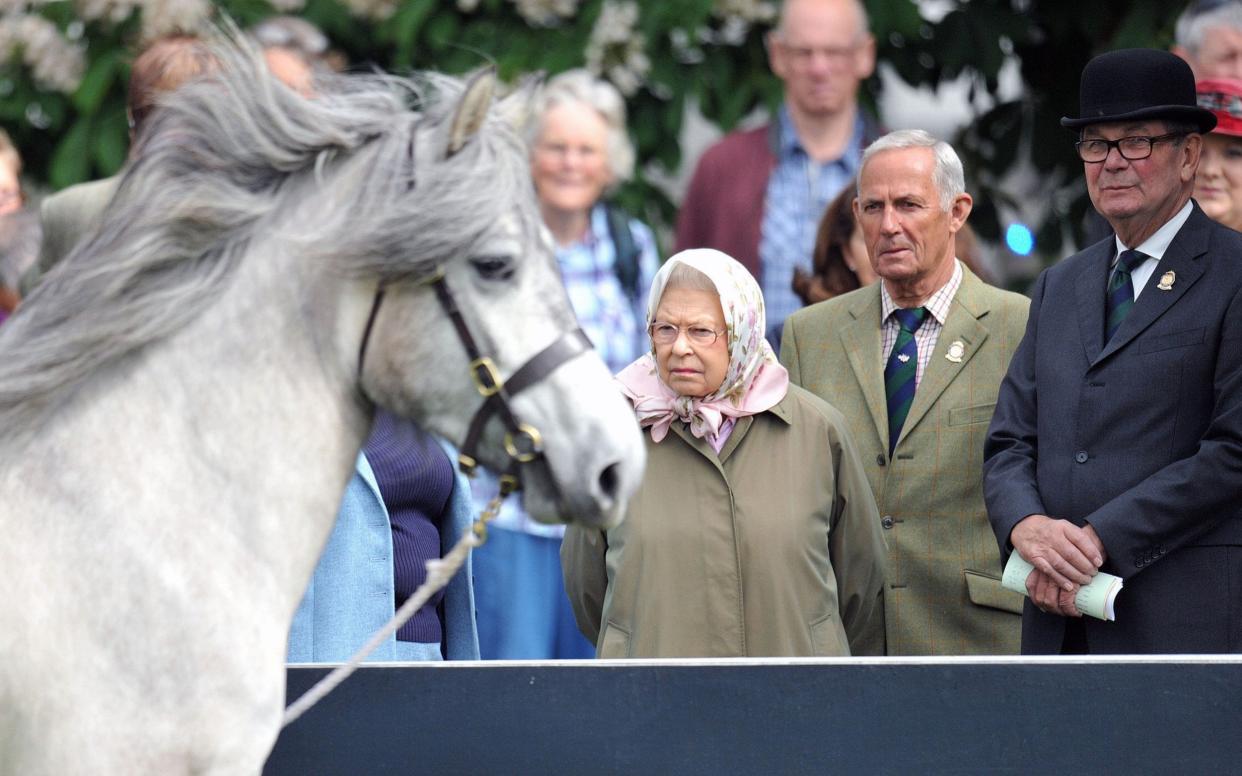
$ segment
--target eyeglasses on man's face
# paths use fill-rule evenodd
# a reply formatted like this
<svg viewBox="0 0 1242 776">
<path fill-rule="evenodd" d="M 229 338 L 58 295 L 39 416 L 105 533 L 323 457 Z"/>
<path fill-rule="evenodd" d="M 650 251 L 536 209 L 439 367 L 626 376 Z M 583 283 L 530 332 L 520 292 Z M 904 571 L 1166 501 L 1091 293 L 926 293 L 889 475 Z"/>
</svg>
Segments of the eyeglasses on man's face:
<svg viewBox="0 0 1242 776">
<path fill-rule="evenodd" d="M 1081 160 L 1088 163 L 1099 163 L 1105 161 L 1111 149 L 1116 148 L 1125 160 L 1136 161 L 1150 157 L 1155 144 L 1177 138 L 1184 137 L 1186 133 L 1178 132 L 1155 136 L 1130 136 L 1112 140 L 1097 138 L 1085 139 L 1075 143 L 1075 147 Z"/>
<path fill-rule="evenodd" d="M 707 326 L 695 325 L 683 328 L 670 323 L 657 321 L 652 323 L 649 328 L 649 333 L 653 342 L 658 345 L 671 345 L 678 339 L 680 332 L 685 331 L 687 337 L 692 344 L 697 346 L 708 347 L 714 344 L 718 338 L 725 330 L 715 330 Z"/>
</svg>

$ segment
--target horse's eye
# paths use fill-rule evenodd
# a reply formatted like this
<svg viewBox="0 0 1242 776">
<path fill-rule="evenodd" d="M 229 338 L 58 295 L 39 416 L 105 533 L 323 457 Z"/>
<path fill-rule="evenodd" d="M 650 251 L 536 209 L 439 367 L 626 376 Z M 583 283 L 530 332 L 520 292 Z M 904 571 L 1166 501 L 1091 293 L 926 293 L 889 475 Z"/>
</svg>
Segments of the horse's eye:
<svg viewBox="0 0 1242 776">
<path fill-rule="evenodd" d="M 470 261 L 477 273 L 484 279 L 501 280 L 506 280 L 513 276 L 514 268 L 510 257 L 496 255 L 474 257 Z"/>
</svg>

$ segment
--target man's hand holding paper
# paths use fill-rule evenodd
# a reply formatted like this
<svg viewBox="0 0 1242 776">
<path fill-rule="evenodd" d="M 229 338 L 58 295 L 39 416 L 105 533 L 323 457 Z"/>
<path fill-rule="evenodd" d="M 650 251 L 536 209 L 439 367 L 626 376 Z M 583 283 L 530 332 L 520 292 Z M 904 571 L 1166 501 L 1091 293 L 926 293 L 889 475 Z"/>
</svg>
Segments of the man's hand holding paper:
<svg viewBox="0 0 1242 776">
<path fill-rule="evenodd" d="M 1005 567 L 1002 580 L 1002 587 L 1019 592 L 1027 592 L 1041 609 L 1065 616 L 1078 616 L 1085 614 L 1102 620 L 1115 621 L 1114 606 L 1115 598 L 1122 588 L 1123 580 L 1117 576 L 1101 572 L 1097 573 L 1090 583 L 1073 592 L 1059 588 L 1052 579 L 1038 570 L 1018 553 L 1014 551 Z"/>
</svg>

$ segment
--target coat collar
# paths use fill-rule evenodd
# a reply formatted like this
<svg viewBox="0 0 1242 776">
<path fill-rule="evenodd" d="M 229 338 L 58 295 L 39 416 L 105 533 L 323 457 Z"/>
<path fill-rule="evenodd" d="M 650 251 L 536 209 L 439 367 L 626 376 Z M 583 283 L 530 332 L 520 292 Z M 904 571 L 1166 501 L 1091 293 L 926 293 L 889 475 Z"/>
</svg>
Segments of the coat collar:
<svg viewBox="0 0 1242 776">
<path fill-rule="evenodd" d="M 778 403 L 769 409 L 755 415 L 748 415 L 737 418 L 735 424 L 719 455 L 705 439 L 694 436 L 685 422 L 674 421 L 669 428 L 692 448 L 707 458 L 719 469 L 723 472 L 722 465 L 739 445 L 751 428 L 757 415 L 770 414 L 783 421 L 785 425 L 792 425 L 792 417 L 790 407 L 790 397 L 788 392 Z"/>
<path fill-rule="evenodd" d="M 963 281 L 953 299 L 948 317 L 938 336 L 930 360 L 918 385 L 913 402 L 903 426 L 899 442 L 913 431 L 950 384 L 962 371 L 975 355 L 989 336 L 989 330 L 980 322 L 991 310 L 983 292 L 986 285 L 972 272 L 963 266 Z M 949 358 L 951 348 L 955 358 Z"/>
<path fill-rule="evenodd" d="M 877 438 L 887 447 L 887 407 L 883 381 L 882 369 L 878 367 L 882 342 L 881 326 L 882 302 L 879 283 L 852 294 L 847 311 L 851 319 L 838 330 L 843 348 L 874 425 Z"/>
<path fill-rule="evenodd" d="M 1076 281 L 1079 326 L 1087 358 L 1092 367 L 1112 355 L 1140 334 L 1176 303 L 1204 273 L 1206 264 L 1202 259 L 1209 249 L 1211 221 L 1195 202 L 1191 215 L 1171 243 L 1154 271 L 1153 276 L 1114 336 L 1108 343 L 1104 343 L 1105 292 L 1114 246 L 1112 238 L 1090 248 Z M 1160 279 L 1173 272 L 1173 281 L 1167 291 L 1159 287 Z"/>
<path fill-rule="evenodd" d="M 988 330 L 979 321 L 990 312 L 990 306 L 983 291 L 985 284 L 964 265 L 962 282 L 952 301 L 948 317 L 938 337 L 932 356 L 916 391 L 914 401 L 903 427 L 901 438 L 906 437 L 929 411 L 939 397 L 974 356 L 988 336 Z M 888 442 L 887 419 L 887 403 L 883 383 L 881 317 L 881 293 L 878 283 L 856 294 L 848 309 L 851 319 L 841 330 L 840 334 L 849 363 L 862 393 L 878 438 L 883 444 Z M 950 348 L 959 343 L 955 350 L 961 349 L 960 360 L 947 358 Z"/>
</svg>

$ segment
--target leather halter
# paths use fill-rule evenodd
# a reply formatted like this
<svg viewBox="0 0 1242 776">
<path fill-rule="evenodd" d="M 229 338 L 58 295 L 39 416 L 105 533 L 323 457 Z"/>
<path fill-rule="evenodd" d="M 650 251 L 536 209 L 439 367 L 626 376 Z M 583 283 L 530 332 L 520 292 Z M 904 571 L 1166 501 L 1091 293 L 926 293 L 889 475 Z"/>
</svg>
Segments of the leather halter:
<svg viewBox="0 0 1242 776">
<path fill-rule="evenodd" d="M 459 452 L 459 469 L 468 476 L 473 476 L 478 466 L 478 448 L 484 427 L 494 414 L 499 413 L 505 426 L 504 448 L 510 461 L 500 478 L 501 494 L 505 495 L 519 489 L 518 466 L 540 459 L 543 453 L 542 436 L 538 429 L 519 420 L 513 411 L 510 403 L 513 396 L 544 379 L 562 364 L 594 347 L 581 328 L 566 332 L 516 370 L 507 381 L 502 380 L 492 359 L 482 355 L 446 282 L 443 266 L 438 266 L 430 275 L 415 282 L 433 287 L 440 305 L 451 321 L 470 360 L 469 368 L 472 380 L 484 400 L 470 422 L 465 440 Z M 367 348 L 386 290 L 382 281 L 376 292 L 359 347 L 357 379 L 361 385 Z M 412 169 L 415 160 L 414 137 L 412 133 L 407 152 Z M 415 179 L 412 174 L 406 190 L 415 189 Z"/>
<path fill-rule="evenodd" d="M 513 396 L 543 380 L 561 365 L 594 346 L 580 328 L 566 332 L 523 364 L 506 380 L 501 379 L 493 359 L 482 355 L 453 295 L 446 282 L 443 267 L 438 267 L 430 276 L 417 282 L 433 289 L 442 308 L 453 324 L 459 339 L 470 360 L 469 368 L 472 381 L 484 400 L 472 418 L 459 454 L 458 466 L 466 474 L 472 477 L 478 465 L 478 449 L 484 428 L 493 415 L 499 414 L 505 427 L 504 447 L 510 462 L 501 476 L 502 486 L 510 493 L 520 488 L 517 472 L 519 466 L 538 460 L 543 454 L 542 434 L 534 426 L 520 421 L 512 409 L 511 402 Z M 361 383 L 368 344 L 386 289 L 382 284 L 377 290 L 360 344 L 358 364 L 358 379 Z"/>
</svg>

